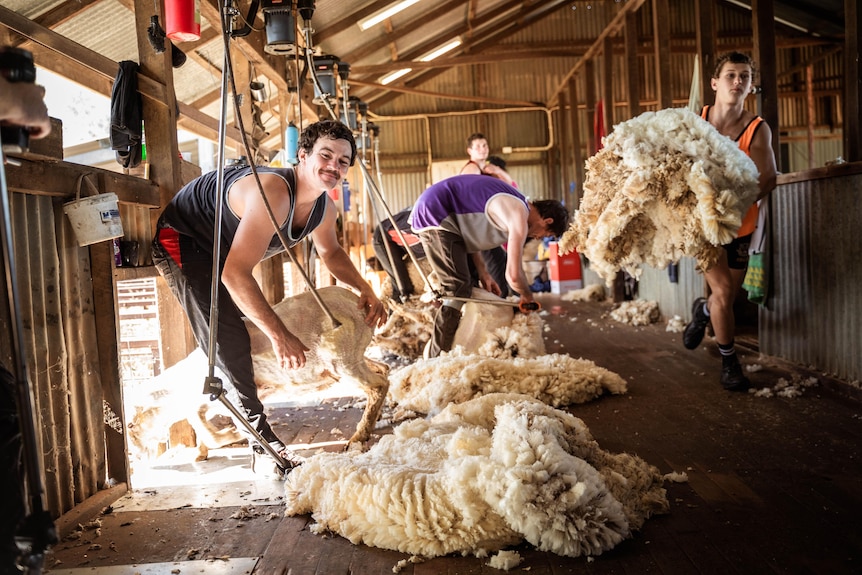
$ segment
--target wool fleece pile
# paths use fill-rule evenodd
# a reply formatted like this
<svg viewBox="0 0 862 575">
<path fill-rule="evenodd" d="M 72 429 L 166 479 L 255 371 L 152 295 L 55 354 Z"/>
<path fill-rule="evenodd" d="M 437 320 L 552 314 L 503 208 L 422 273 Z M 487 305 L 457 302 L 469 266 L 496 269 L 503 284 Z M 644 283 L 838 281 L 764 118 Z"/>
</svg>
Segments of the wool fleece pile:
<svg viewBox="0 0 862 575">
<path fill-rule="evenodd" d="M 583 199 L 570 227 L 560 240 L 561 254 L 576 250 L 588 258 L 591 268 L 609 284 L 621 268 L 637 278 L 643 263 L 661 270 L 685 255 L 695 258 L 700 269 L 707 269 L 717 260 L 721 246 L 733 240 L 744 216 L 758 194 L 758 172 L 754 163 L 733 141 L 719 133 L 712 125 L 687 109 L 680 108 L 649 112 L 617 125 L 612 134 L 602 140 L 605 147 L 587 161 Z"/>
<path fill-rule="evenodd" d="M 597 555 L 616 546 L 654 514 L 667 512 L 669 507 L 659 470 L 634 455 L 610 453 L 601 449 L 580 419 L 529 397 L 515 394 L 489 394 L 461 404 L 451 404 L 433 418 L 406 421 L 366 452 L 322 453 L 311 457 L 288 476 L 285 489 L 286 515 L 313 514 L 315 532 L 334 532 L 353 542 L 430 558 L 453 553 L 480 555 L 527 541 L 538 549 L 566 556 Z"/>
<path fill-rule="evenodd" d="M 536 399 L 555 407 L 583 403 L 596 399 L 604 393 L 623 394 L 627 393 L 627 383 L 620 375 L 597 365 L 590 360 L 573 358 L 565 354 L 551 354 L 534 357 L 519 357 L 511 359 L 483 356 L 479 354 L 461 355 L 457 349 L 434 359 L 420 360 L 409 366 L 393 371 L 390 375 L 390 398 L 399 408 L 425 414 L 435 414 L 451 403 L 463 403 L 479 396 L 495 393 L 517 393 Z"/>
</svg>

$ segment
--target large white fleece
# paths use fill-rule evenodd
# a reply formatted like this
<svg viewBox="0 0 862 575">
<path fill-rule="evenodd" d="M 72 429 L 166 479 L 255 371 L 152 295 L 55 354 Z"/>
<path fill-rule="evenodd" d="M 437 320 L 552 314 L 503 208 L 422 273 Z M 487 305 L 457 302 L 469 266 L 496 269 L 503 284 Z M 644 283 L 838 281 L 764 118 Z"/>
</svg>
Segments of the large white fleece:
<svg viewBox="0 0 862 575">
<path fill-rule="evenodd" d="M 285 488 L 286 515 L 312 513 L 317 531 L 330 530 L 353 542 L 428 557 L 457 553 L 484 554 L 525 540 L 539 549 L 566 556 L 596 555 L 614 547 L 653 514 L 667 512 L 669 506 L 659 470 L 637 457 L 627 454 L 613 454 L 601 449 L 580 419 L 532 399 L 512 394 L 494 394 L 449 407 L 432 419 L 404 422 L 367 452 L 319 453 L 288 475 Z"/>
<path fill-rule="evenodd" d="M 639 278 L 641 263 L 661 269 L 687 255 L 695 258 L 702 269 L 706 269 L 716 261 L 720 247 L 734 238 L 744 215 L 758 194 L 758 172 L 754 162 L 739 149 L 737 144 L 717 131 L 712 125 L 686 108 L 648 112 L 615 126 L 613 133 L 603 139 L 604 147 L 587 161 L 583 199 L 570 227 L 560 240 L 561 254 L 576 250 L 588 258 L 591 268 L 610 284 L 620 268 Z"/>
<path fill-rule="evenodd" d="M 400 408 L 426 414 L 435 414 L 451 403 L 463 403 L 479 396 L 502 392 L 523 394 L 554 406 L 584 403 L 601 395 L 605 390 L 614 394 L 625 394 L 628 386 L 622 377 L 585 359 L 576 359 L 564 354 L 552 354 L 529 358 L 520 357 L 511 359 L 492 358 L 479 355 L 460 355 L 456 352 L 431 359 L 423 360 L 391 372 L 389 396 Z"/>
</svg>

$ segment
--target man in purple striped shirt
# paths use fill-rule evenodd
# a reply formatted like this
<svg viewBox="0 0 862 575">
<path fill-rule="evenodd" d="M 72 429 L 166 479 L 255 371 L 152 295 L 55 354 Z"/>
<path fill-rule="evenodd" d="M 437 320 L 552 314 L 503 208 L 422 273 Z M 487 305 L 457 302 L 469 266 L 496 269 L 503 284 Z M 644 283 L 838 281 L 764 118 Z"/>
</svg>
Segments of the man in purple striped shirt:
<svg viewBox="0 0 862 575">
<path fill-rule="evenodd" d="M 487 270 L 480 251 L 507 244 L 506 281 L 520 297 L 520 304 L 533 303 L 533 296 L 521 263 L 524 244 L 528 239 L 562 235 L 568 227 L 569 215 L 564 206 L 557 200 L 530 201 L 515 188 L 500 180 L 482 175 L 458 175 L 434 184 L 421 194 L 414 206 L 410 218 L 411 227 L 419 235 L 429 262 L 438 276 L 444 295 L 443 304 L 437 312 L 428 357 L 436 357 L 443 351 L 450 351 L 460 319 L 462 302 L 444 297 L 470 297 L 472 289 L 468 261 L 470 257 L 477 269 L 482 287 L 492 293 L 501 294 L 500 287 Z"/>
</svg>

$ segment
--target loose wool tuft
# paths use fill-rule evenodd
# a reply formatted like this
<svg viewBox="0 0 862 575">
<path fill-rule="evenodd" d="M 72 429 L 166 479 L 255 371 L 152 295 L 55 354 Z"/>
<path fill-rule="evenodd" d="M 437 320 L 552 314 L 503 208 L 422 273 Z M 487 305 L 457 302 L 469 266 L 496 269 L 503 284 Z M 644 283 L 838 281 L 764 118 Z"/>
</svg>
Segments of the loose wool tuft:
<svg viewBox="0 0 862 575">
<path fill-rule="evenodd" d="M 636 456 L 602 451 L 580 419 L 532 399 L 513 394 L 494 394 L 449 407 L 432 419 L 405 422 L 366 452 L 319 453 L 289 474 L 285 487 L 286 515 L 312 514 L 318 529 L 338 533 L 352 542 L 428 557 L 457 553 L 483 554 L 526 541 L 538 549 L 566 556 L 597 555 L 614 547 L 653 514 L 668 512 L 669 506 L 660 471 Z"/>
<path fill-rule="evenodd" d="M 617 125 L 612 134 L 603 139 L 604 147 L 587 161 L 583 199 L 570 228 L 561 238 L 560 249 L 563 254 L 575 249 L 587 257 L 593 270 L 609 284 L 621 268 L 638 279 L 641 263 L 661 269 L 687 255 L 696 258 L 700 269 L 708 269 L 716 260 L 721 246 L 734 239 L 742 218 L 758 194 L 758 172 L 753 161 L 740 150 L 735 142 L 722 135 L 709 123 L 690 111 L 681 108 L 649 112 Z"/>
<path fill-rule="evenodd" d="M 635 326 L 642 326 L 657 322 L 661 316 L 659 309 L 658 303 L 654 301 L 637 300 L 631 301 L 623 301 L 618 307 L 611 311 L 610 316 L 615 320 L 619 322 Z"/>
<path fill-rule="evenodd" d="M 458 355 L 457 351 L 436 358 L 418 361 L 412 365 L 390 372 L 390 399 L 398 404 L 399 408 L 426 414 L 435 414 L 451 403 L 464 403 L 479 396 L 502 392 L 527 395 L 555 407 L 587 402 L 598 397 L 605 391 L 615 394 L 625 394 L 628 386 L 622 377 L 585 359 L 576 359 L 564 354 L 553 354 L 530 358 L 499 359 L 477 355 Z"/>
<path fill-rule="evenodd" d="M 606 300 L 605 287 L 601 284 L 592 284 L 583 288 L 575 290 L 571 290 L 562 295 L 560 299 L 564 301 L 570 301 L 574 302 L 583 301 L 589 302 L 590 301 L 600 302 Z"/>
</svg>

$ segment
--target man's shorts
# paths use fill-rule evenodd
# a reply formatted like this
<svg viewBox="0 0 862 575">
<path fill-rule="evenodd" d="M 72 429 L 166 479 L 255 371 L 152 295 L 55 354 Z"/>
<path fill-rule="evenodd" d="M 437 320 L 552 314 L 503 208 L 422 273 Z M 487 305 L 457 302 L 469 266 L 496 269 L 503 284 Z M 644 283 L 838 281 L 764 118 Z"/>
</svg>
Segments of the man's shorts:
<svg viewBox="0 0 862 575">
<path fill-rule="evenodd" d="M 743 270 L 747 268 L 749 257 L 749 250 L 752 234 L 734 239 L 732 242 L 723 246 L 727 254 L 728 265 L 730 269 Z"/>
</svg>

